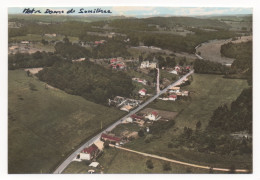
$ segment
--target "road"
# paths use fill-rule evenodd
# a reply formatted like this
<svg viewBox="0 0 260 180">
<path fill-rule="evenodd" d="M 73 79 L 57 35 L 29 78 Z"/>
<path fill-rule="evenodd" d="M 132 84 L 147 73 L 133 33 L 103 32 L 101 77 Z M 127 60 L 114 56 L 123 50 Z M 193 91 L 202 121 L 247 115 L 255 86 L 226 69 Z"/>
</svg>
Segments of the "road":
<svg viewBox="0 0 260 180">
<path fill-rule="evenodd" d="M 231 169 L 221 168 L 216 168 L 208 166 L 206 166 L 195 164 L 185 162 L 171 159 L 156 155 L 145 153 L 137 151 L 122 147 L 118 146 L 115 146 L 110 144 L 111 147 L 115 147 L 115 148 L 130 152 L 134 153 L 148 157 L 150 157 L 166 161 L 170 162 L 187 166 L 192 167 L 203 169 L 206 169 L 216 171 L 229 172 L 230 170 Z M 249 171 L 245 169 L 236 169 L 233 171 L 237 172 L 242 173 L 248 173 Z"/>
<path fill-rule="evenodd" d="M 78 154 L 86 147 L 90 146 L 92 144 L 96 141 L 100 139 L 102 133 L 113 130 L 116 126 L 120 124 L 123 120 L 132 115 L 136 113 L 142 109 L 153 101 L 168 90 L 171 87 L 178 85 L 178 83 L 184 80 L 185 79 L 195 71 L 193 70 L 187 74 L 161 91 L 157 94 L 149 99 L 132 111 L 131 111 L 125 116 L 120 119 L 101 132 L 96 135 L 81 146 L 76 150 L 64 161 L 59 165 L 53 173 L 55 174 L 59 174 L 63 172 L 63 171 L 77 155 Z"/>
</svg>

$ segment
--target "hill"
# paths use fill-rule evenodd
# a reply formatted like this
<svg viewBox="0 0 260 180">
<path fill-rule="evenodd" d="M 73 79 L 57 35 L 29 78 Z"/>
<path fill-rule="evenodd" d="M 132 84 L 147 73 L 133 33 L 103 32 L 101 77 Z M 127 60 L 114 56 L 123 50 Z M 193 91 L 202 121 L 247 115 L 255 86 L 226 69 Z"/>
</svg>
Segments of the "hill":
<svg viewBox="0 0 260 180">
<path fill-rule="evenodd" d="M 8 111 L 8 172 L 11 173 L 49 173 L 56 167 L 58 163 L 83 141 L 91 136 L 95 133 L 100 130 L 101 124 L 104 127 L 113 122 L 124 114 L 124 113 L 116 109 L 110 108 L 88 101 L 81 97 L 68 94 L 60 90 L 48 86 L 34 77 L 28 77 L 25 71 L 21 70 L 9 71 L 8 87 L 8 100 L 9 98 Z"/>
</svg>

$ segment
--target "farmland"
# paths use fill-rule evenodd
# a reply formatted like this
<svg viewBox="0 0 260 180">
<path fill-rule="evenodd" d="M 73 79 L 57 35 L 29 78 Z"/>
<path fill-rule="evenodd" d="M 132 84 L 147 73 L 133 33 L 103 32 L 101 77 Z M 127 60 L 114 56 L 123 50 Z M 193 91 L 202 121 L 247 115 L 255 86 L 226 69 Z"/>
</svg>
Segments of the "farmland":
<svg viewBox="0 0 260 180">
<path fill-rule="evenodd" d="M 98 160 L 103 167 L 101 171 L 106 174 L 117 174 L 134 173 L 132 174 L 141 173 L 151 174 L 166 173 L 177 173 L 175 174 L 182 173 L 210 173 L 208 172 L 210 171 L 201 169 L 195 168 L 190 168 L 182 165 L 178 165 L 170 162 L 171 170 L 167 171 L 164 171 L 163 168 L 164 161 L 146 157 L 123 151 L 114 148 L 110 148 L 106 150 L 105 150 L 104 154 Z M 86 173 L 89 168 L 86 164 L 85 162 L 72 162 L 63 173 Z M 154 168 L 151 169 L 147 168 L 146 163 L 147 160 L 151 160 L 153 164 Z"/>
<path fill-rule="evenodd" d="M 177 136 L 182 133 L 184 127 L 188 127 L 194 130 L 198 121 L 201 121 L 202 125 L 201 128 L 202 130 L 206 128 L 214 110 L 220 105 L 226 103 L 230 104 L 234 100 L 235 100 L 242 90 L 248 86 L 246 81 L 244 80 L 225 79 L 218 75 L 209 75 L 193 74 L 193 83 L 189 86 L 186 86 L 185 89 L 189 90 L 191 94 L 190 100 L 171 103 L 157 100 L 149 105 L 149 107 L 162 110 L 175 111 L 180 113 L 175 119 L 176 124 L 158 138 L 154 138 L 149 144 L 144 142 L 144 137 L 139 138 L 127 144 L 126 147 L 143 152 L 160 155 L 166 157 L 193 163 L 223 167 L 229 168 L 230 164 L 235 164 L 240 167 L 250 166 L 251 160 L 247 155 L 240 155 L 232 157 L 223 155 L 202 153 L 183 147 L 169 148 L 167 143 L 171 142 L 172 138 Z"/>
<path fill-rule="evenodd" d="M 8 156 L 9 164 L 9 173 L 48 173 L 72 150 L 84 140 L 100 129 L 100 125 L 102 120 L 103 127 L 125 114 L 121 111 L 96 104 L 86 100 L 79 96 L 71 95 L 57 89 L 46 88 L 45 84 L 34 77 L 28 77 L 25 71 L 21 70 L 14 71 L 9 71 L 9 111 L 8 140 L 9 152 Z"/>
</svg>

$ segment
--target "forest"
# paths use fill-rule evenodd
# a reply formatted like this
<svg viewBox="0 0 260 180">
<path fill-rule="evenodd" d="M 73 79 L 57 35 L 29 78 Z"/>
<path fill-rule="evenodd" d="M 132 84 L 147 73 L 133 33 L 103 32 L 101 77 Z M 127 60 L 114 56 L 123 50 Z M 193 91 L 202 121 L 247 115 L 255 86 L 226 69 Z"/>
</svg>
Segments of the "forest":
<svg viewBox="0 0 260 180">
<path fill-rule="evenodd" d="M 79 95 L 83 97 L 88 100 L 98 103 L 102 104 L 106 104 L 108 98 L 111 98 L 115 96 L 120 96 L 129 97 L 134 89 L 131 78 L 122 72 L 118 72 L 107 69 L 102 66 L 93 63 L 88 61 L 77 63 L 66 62 L 60 63 L 59 62 L 48 68 L 45 68 L 41 71 L 38 74 L 39 79 L 70 94 Z"/>
<path fill-rule="evenodd" d="M 229 69 L 225 66 L 220 63 L 208 61 L 209 60 L 204 60 L 196 59 L 194 63 L 194 67 L 195 73 L 208 74 L 223 74 L 227 73 Z"/>
<path fill-rule="evenodd" d="M 240 95 L 236 100 L 231 103 L 231 107 L 229 108 L 227 104 L 218 107 L 214 112 L 209 123 L 209 128 L 212 129 L 216 129 L 222 131 L 231 132 L 242 131 L 246 131 L 252 133 L 252 87 L 251 87 L 247 89 L 244 89 Z"/>
</svg>

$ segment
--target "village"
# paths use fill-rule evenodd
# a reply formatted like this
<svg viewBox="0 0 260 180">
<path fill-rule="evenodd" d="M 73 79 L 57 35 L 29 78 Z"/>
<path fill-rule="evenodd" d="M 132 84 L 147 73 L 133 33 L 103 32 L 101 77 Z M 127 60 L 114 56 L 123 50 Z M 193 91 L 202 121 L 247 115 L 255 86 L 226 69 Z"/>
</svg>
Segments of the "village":
<svg viewBox="0 0 260 180">
<path fill-rule="evenodd" d="M 111 146 L 121 146 L 140 137 L 144 136 L 144 134 L 150 134 L 152 129 L 162 122 L 173 122 L 173 120 L 178 113 L 176 112 L 164 111 L 151 108 L 146 108 L 122 120 L 121 124 L 117 125 L 112 131 L 107 131 L 104 133 L 102 133 L 100 139 L 96 141 L 92 144 L 90 146 L 86 147 L 75 157 L 73 161 L 81 162 L 82 161 L 86 161 L 88 165 L 88 173 L 102 173 L 104 168 L 98 161 L 98 159 L 102 154 L 105 149 Z M 146 87 L 148 87 L 148 80 L 142 78 L 136 77 L 132 77 L 132 81 L 134 81 L 144 87 L 138 90 L 137 99 L 133 99 L 119 96 L 117 96 L 112 99 L 108 99 L 108 105 L 113 106 L 119 109 L 128 113 L 139 106 L 146 101 L 150 97 L 154 94 L 148 94 Z M 175 86 L 170 87 L 165 93 L 158 97 L 158 100 L 165 101 L 171 101 L 173 103 L 179 99 L 186 98 L 190 95 L 189 91 L 185 90 L 185 83 L 192 81 L 192 76 L 189 76 L 181 81 Z M 124 62 L 124 59 L 119 57 L 120 58 L 114 58 L 108 59 L 109 64 L 108 66 L 114 70 L 122 70 L 127 71 L 128 68 Z M 182 75 L 189 72 L 191 69 L 190 65 L 184 67 L 177 65 L 173 68 L 167 69 L 168 73 L 172 73 L 176 75 Z M 142 70 L 149 69 L 158 69 L 156 61 L 151 62 L 147 61 L 142 61 L 138 69 Z M 160 86 L 160 84 L 155 84 L 151 87 L 161 90 L 164 86 Z M 75 62 L 82 61 L 80 59 Z M 159 82 L 159 79 L 156 81 Z"/>
</svg>

